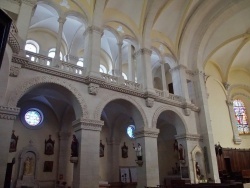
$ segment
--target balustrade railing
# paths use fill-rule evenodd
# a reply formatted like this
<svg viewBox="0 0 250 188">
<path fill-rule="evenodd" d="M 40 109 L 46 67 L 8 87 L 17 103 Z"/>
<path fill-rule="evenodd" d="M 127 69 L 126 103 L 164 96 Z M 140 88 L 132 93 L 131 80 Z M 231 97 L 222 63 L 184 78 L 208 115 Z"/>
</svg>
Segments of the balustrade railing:
<svg viewBox="0 0 250 188">
<path fill-rule="evenodd" d="M 186 100 L 182 97 L 177 95 L 175 95 L 171 93 L 170 92 L 168 97 L 169 99 L 181 102 L 184 102 Z"/>
<path fill-rule="evenodd" d="M 35 53 L 28 51 L 26 51 L 26 57 L 29 58 L 30 61 L 36 63 L 40 65 L 47 66 L 51 66 L 52 64 L 52 58 L 50 58 L 50 57 Z"/>
<path fill-rule="evenodd" d="M 75 74 L 84 75 L 85 73 L 85 68 L 83 67 L 78 66 L 73 64 L 61 61 L 60 65 L 59 66 L 59 67 L 61 70 Z"/>
<path fill-rule="evenodd" d="M 103 73 L 101 73 L 102 79 L 104 79 L 107 83 L 111 83 L 118 84 L 118 77 Z"/>
<path fill-rule="evenodd" d="M 26 51 L 26 57 L 28 57 L 30 61 L 38 64 L 44 66 L 52 66 L 52 63 L 53 59 L 47 56 L 46 56 L 39 54 L 28 51 Z M 85 68 L 83 67 L 78 66 L 73 64 L 61 61 L 60 61 L 58 66 L 56 67 L 63 71 L 68 72 L 73 74 L 84 75 L 85 71 Z"/>
<path fill-rule="evenodd" d="M 124 85 L 130 88 L 131 89 L 137 90 L 141 90 L 142 89 L 142 85 L 138 83 L 132 81 L 126 80 L 124 81 Z"/>
<path fill-rule="evenodd" d="M 164 92 L 161 90 L 155 89 L 156 94 L 160 97 L 164 97 Z"/>
</svg>

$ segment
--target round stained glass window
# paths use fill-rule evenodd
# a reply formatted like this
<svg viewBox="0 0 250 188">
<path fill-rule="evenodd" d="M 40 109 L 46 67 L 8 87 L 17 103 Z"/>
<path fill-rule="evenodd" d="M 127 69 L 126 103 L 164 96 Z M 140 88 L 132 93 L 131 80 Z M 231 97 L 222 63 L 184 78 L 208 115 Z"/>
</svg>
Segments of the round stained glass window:
<svg viewBox="0 0 250 188">
<path fill-rule="evenodd" d="M 134 134 L 135 126 L 133 125 L 129 125 L 127 128 L 127 133 L 130 138 L 134 138 Z"/>
<path fill-rule="evenodd" d="M 29 125 L 35 127 L 33 126 L 37 126 L 41 124 L 43 119 L 43 116 L 41 111 L 37 109 L 30 109 L 25 113 L 24 118 L 25 122 Z"/>
</svg>

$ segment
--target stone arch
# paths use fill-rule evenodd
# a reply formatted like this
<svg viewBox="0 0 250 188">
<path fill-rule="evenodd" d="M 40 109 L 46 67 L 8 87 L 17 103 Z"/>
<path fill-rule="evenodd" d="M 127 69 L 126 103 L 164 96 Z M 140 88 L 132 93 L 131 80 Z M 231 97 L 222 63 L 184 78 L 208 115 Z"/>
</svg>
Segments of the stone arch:
<svg viewBox="0 0 250 188">
<path fill-rule="evenodd" d="M 250 91 L 250 86 L 245 84 L 232 84 L 234 85 L 230 85 L 228 89 L 228 94 L 229 98 L 233 98 L 231 96 L 232 93 L 231 93 L 233 89 L 238 88 L 246 89 L 246 90 Z"/>
<path fill-rule="evenodd" d="M 39 76 L 41 77 L 37 77 L 33 78 L 17 88 L 11 95 L 8 101 L 8 106 L 17 106 L 18 101 L 20 100 L 23 95 L 33 87 L 39 84 L 50 83 L 57 84 L 64 87 L 64 88 L 68 89 L 77 100 L 79 103 L 81 107 L 80 111 L 78 115 L 78 116 L 88 119 L 89 115 L 87 110 L 87 106 L 86 103 L 82 97 L 82 96 L 80 93 L 74 86 L 64 79 L 52 76 Z"/>
<path fill-rule="evenodd" d="M 105 106 L 112 101 L 119 99 L 122 99 L 127 101 L 133 104 L 137 109 L 140 113 L 142 117 L 142 119 L 144 123 L 144 125 L 148 125 L 148 123 L 145 112 L 144 111 L 140 104 L 130 97 L 124 94 L 115 94 L 109 95 L 109 94 L 103 98 L 101 103 L 97 106 L 94 112 L 94 119 L 99 120 L 100 120 L 102 112 Z"/>
<path fill-rule="evenodd" d="M 238 95 L 243 96 L 247 98 L 250 99 L 250 95 L 249 95 L 242 93 L 233 93 L 235 94 L 231 95 L 230 99 L 232 100 L 230 101 L 233 101 L 235 96 L 240 96 Z"/>
<path fill-rule="evenodd" d="M 162 106 L 158 108 L 155 112 L 153 116 L 152 123 L 153 128 L 156 128 L 157 126 L 157 121 L 162 112 L 167 111 L 171 111 L 175 113 L 180 119 L 182 122 L 184 126 L 185 127 L 179 127 L 179 131 L 177 131 L 178 134 L 183 133 L 189 133 L 188 130 L 187 125 L 183 117 L 182 118 L 182 114 L 183 113 L 179 112 L 173 108 L 165 106 Z M 176 128 L 177 130 L 177 127 Z"/>
</svg>

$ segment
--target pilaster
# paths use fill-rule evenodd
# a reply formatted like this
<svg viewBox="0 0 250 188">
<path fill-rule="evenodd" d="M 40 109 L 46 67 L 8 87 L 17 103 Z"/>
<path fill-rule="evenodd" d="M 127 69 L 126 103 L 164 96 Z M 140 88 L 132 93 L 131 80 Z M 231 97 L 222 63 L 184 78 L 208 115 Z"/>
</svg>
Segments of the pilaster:
<svg viewBox="0 0 250 188">
<path fill-rule="evenodd" d="M 161 68 L 162 82 L 162 86 L 165 98 L 166 97 L 170 96 L 169 95 L 168 86 L 167 88 L 166 80 L 165 67 L 164 66 L 165 62 L 163 61 L 160 62 Z"/>
<path fill-rule="evenodd" d="M 137 187 L 139 188 L 143 188 L 146 186 L 154 186 L 159 185 L 159 174 L 158 159 L 157 138 L 159 133 L 159 129 L 143 127 L 138 129 L 137 129 L 135 133 L 136 142 L 139 143 L 142 147 L 142 153 L 143 165 L 141 166 L 137 166 Z"/>
<path fill-rule="evenodd" d="M 134 53 L 134 49 L 130 43 L 128 46 L 128 80 L 130 80 L 134 82 L 135 82 L 135 68 L 133 55 Z"/>
<path fill-rule="evenodd" d="M 73 175 L 73 187 L 76 188 L 99 188 L 99 171 L 100 165 L 99 152 L 100 136 L 100 132 L 104 123 L 105 122 L 97 120 L 85 119 L 81 118 L 73 122 L 73 127 L 74 133 L 76 137 L 78 140 L 79 145 L 78 152 L 79 153 L 78 158 L 78 163 L 74 164 Z"/>
<path fill-rule="evenodd" d="M 108 160 L 109 170 L 109 177 L 108 181 L 111 182 L 119 182 L 120 180 L 119 173 L 116 172 L 119 172 L 119 160 L 120 144 L 121 140 L 119 138 L 115 139 L 114 138 L 112 139 L 107 139 Z"/>
<path fill-rule="evenodd" d="M 15 107 L 1 106 L 0 107 L 0 123 L 1 127 L 0 136 L 0 146 L 1 150 L 0 161 L 0 187 L 4 187 L 4 184 L 6 171 L 8 160 L 9 150 L 11 138 L 14 122 L 17 117 L 19 113 L 20 109 Z"/>
<path fill-rule="evenodd" d="M 219 183 L 220 181 L 218 172 L 217 159 L 215 154 L 214 143 L 212 128 L 210 118 L 209 107 L 208 109 L 207 93 L 205 85 L 204 74 L 202 71 L 198 70 L 194 72 L 194 82 L 196 97 L 197 104 L 200 109 L 199 113 L 197 115 L 199 116 L 200 124 L 197 126 L 200 126 L 200 134 L 202 135 L 203 139 L 204 146 L 205 146 L 207 150 L 208 165 L 209 171 L 207 175 L 209 179 L 210 177 L 214 182 Z"/>
<path fill-rule="evenodd" d="M 114 68 L 114 75 L 118 77 L 122 77 L 122 47 L 123 43 L 122 42 L 118 42 L 117 44 L 118 48 L 118 53 Z"/>
<path fill-rule="evenodd" d="M 64 179 L 64 181 L 68 182 L 67 180 L 68 170 L 67 165 L 64 165 L 68 163 L 70 154 L 69 152 L 70 144 L 70 137 L 71 133 L 69 132 L 60 132 L 58 133 L 59 141 L 59 151 L 58 168 L 58 177 L 62 175 L 63 175 Z"/>
</svg>

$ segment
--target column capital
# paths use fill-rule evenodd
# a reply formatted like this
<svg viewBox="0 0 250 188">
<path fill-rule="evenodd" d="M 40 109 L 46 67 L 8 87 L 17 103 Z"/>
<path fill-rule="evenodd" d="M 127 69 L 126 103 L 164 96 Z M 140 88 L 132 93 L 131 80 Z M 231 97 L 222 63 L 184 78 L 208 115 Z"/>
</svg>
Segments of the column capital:
<svg viewBox="0 0 250 188">
<path fill-rule="evenodd" d="M 87 34 L 91 33 L 91 35 L 94 31 L 95 32 L 99 34 L 102 36 L 103 34 L 103 28 L 101 28 L 97 26 L 92 25 L 92 26 L 87 27 L 84 33 L 83 34 L 84 38 Z"/>
<path fill-rule="evenodd" d="M 101 131 L 103 124 L 104 126 L 104 121 L 96 120 L 88 119 L 80 118 L 80 119 L 73 121 L 72 125 L 75 132 L 79 131 L 84 129 L 84 130 Z"/>
<path fill-rule="evenodd" d="M 142 127 L 142 128 L 137 129 L 134 134 L 135 136 L 135 138 L 146 137 L 148 137 L 157 138 L 159 133 L 159 130 L 155 128 Z"/>
<path fill-rule="evenodd" d="M 15 120 L 18 115 L 20 111 L 20 108 L 14 107 L 4 106 L 0 106 L 0 119 Z"/>
<path fill-rule="evenodd" d="M 146 54 L 150 56 L 151 56 L 152 52 L 152 50 L 146 48 L 142 48 L 138 50 L 134 53 L 134 55 L 132 56 L 136 57 L 140 55 L 142 55 Z"/>
<path fill-rule="evenodd" d="M 37 4 L 37 0 L 22 0 L 21 2 L 27 5 L 34 6 Z"/>
<path fill-rule="evenodd" d="M 197 134 L 192 134 L 186 133 L 188 134 L 183 134 L 177 135 L 175 136 L 176 140 L 181 140 L 181 139 L 193 141 L 202 141 L 203 139 L 201 135 Z"/>
<path fill-rule="evenodd" d="M 120 42 L 117 42 L 118 47 L 120 47 L 121 48 L 123 44 L 123 41 L 118 41 Z"/>
<path fill-rule="evenodd" d="M 64 24 L 66 20 L 67 19 L 63 17 L 59 17 L 58 20 L 59 24 Z"/>
<path fill-rule="evenodd" d="M 224 82 L 223 85 L 226 90 L 228 90 L 230 86 L 230 84 L 226 82 Z"/>
<path fill-rule="evenodd" d="M 175 71 L 183 69 L 184 70 L 188 69 L 187 68 L 186 66 L 182 65 L 178 65 L 174 67 L 169 70 L 170 72 L 171 73 Z"/>
</svg>

